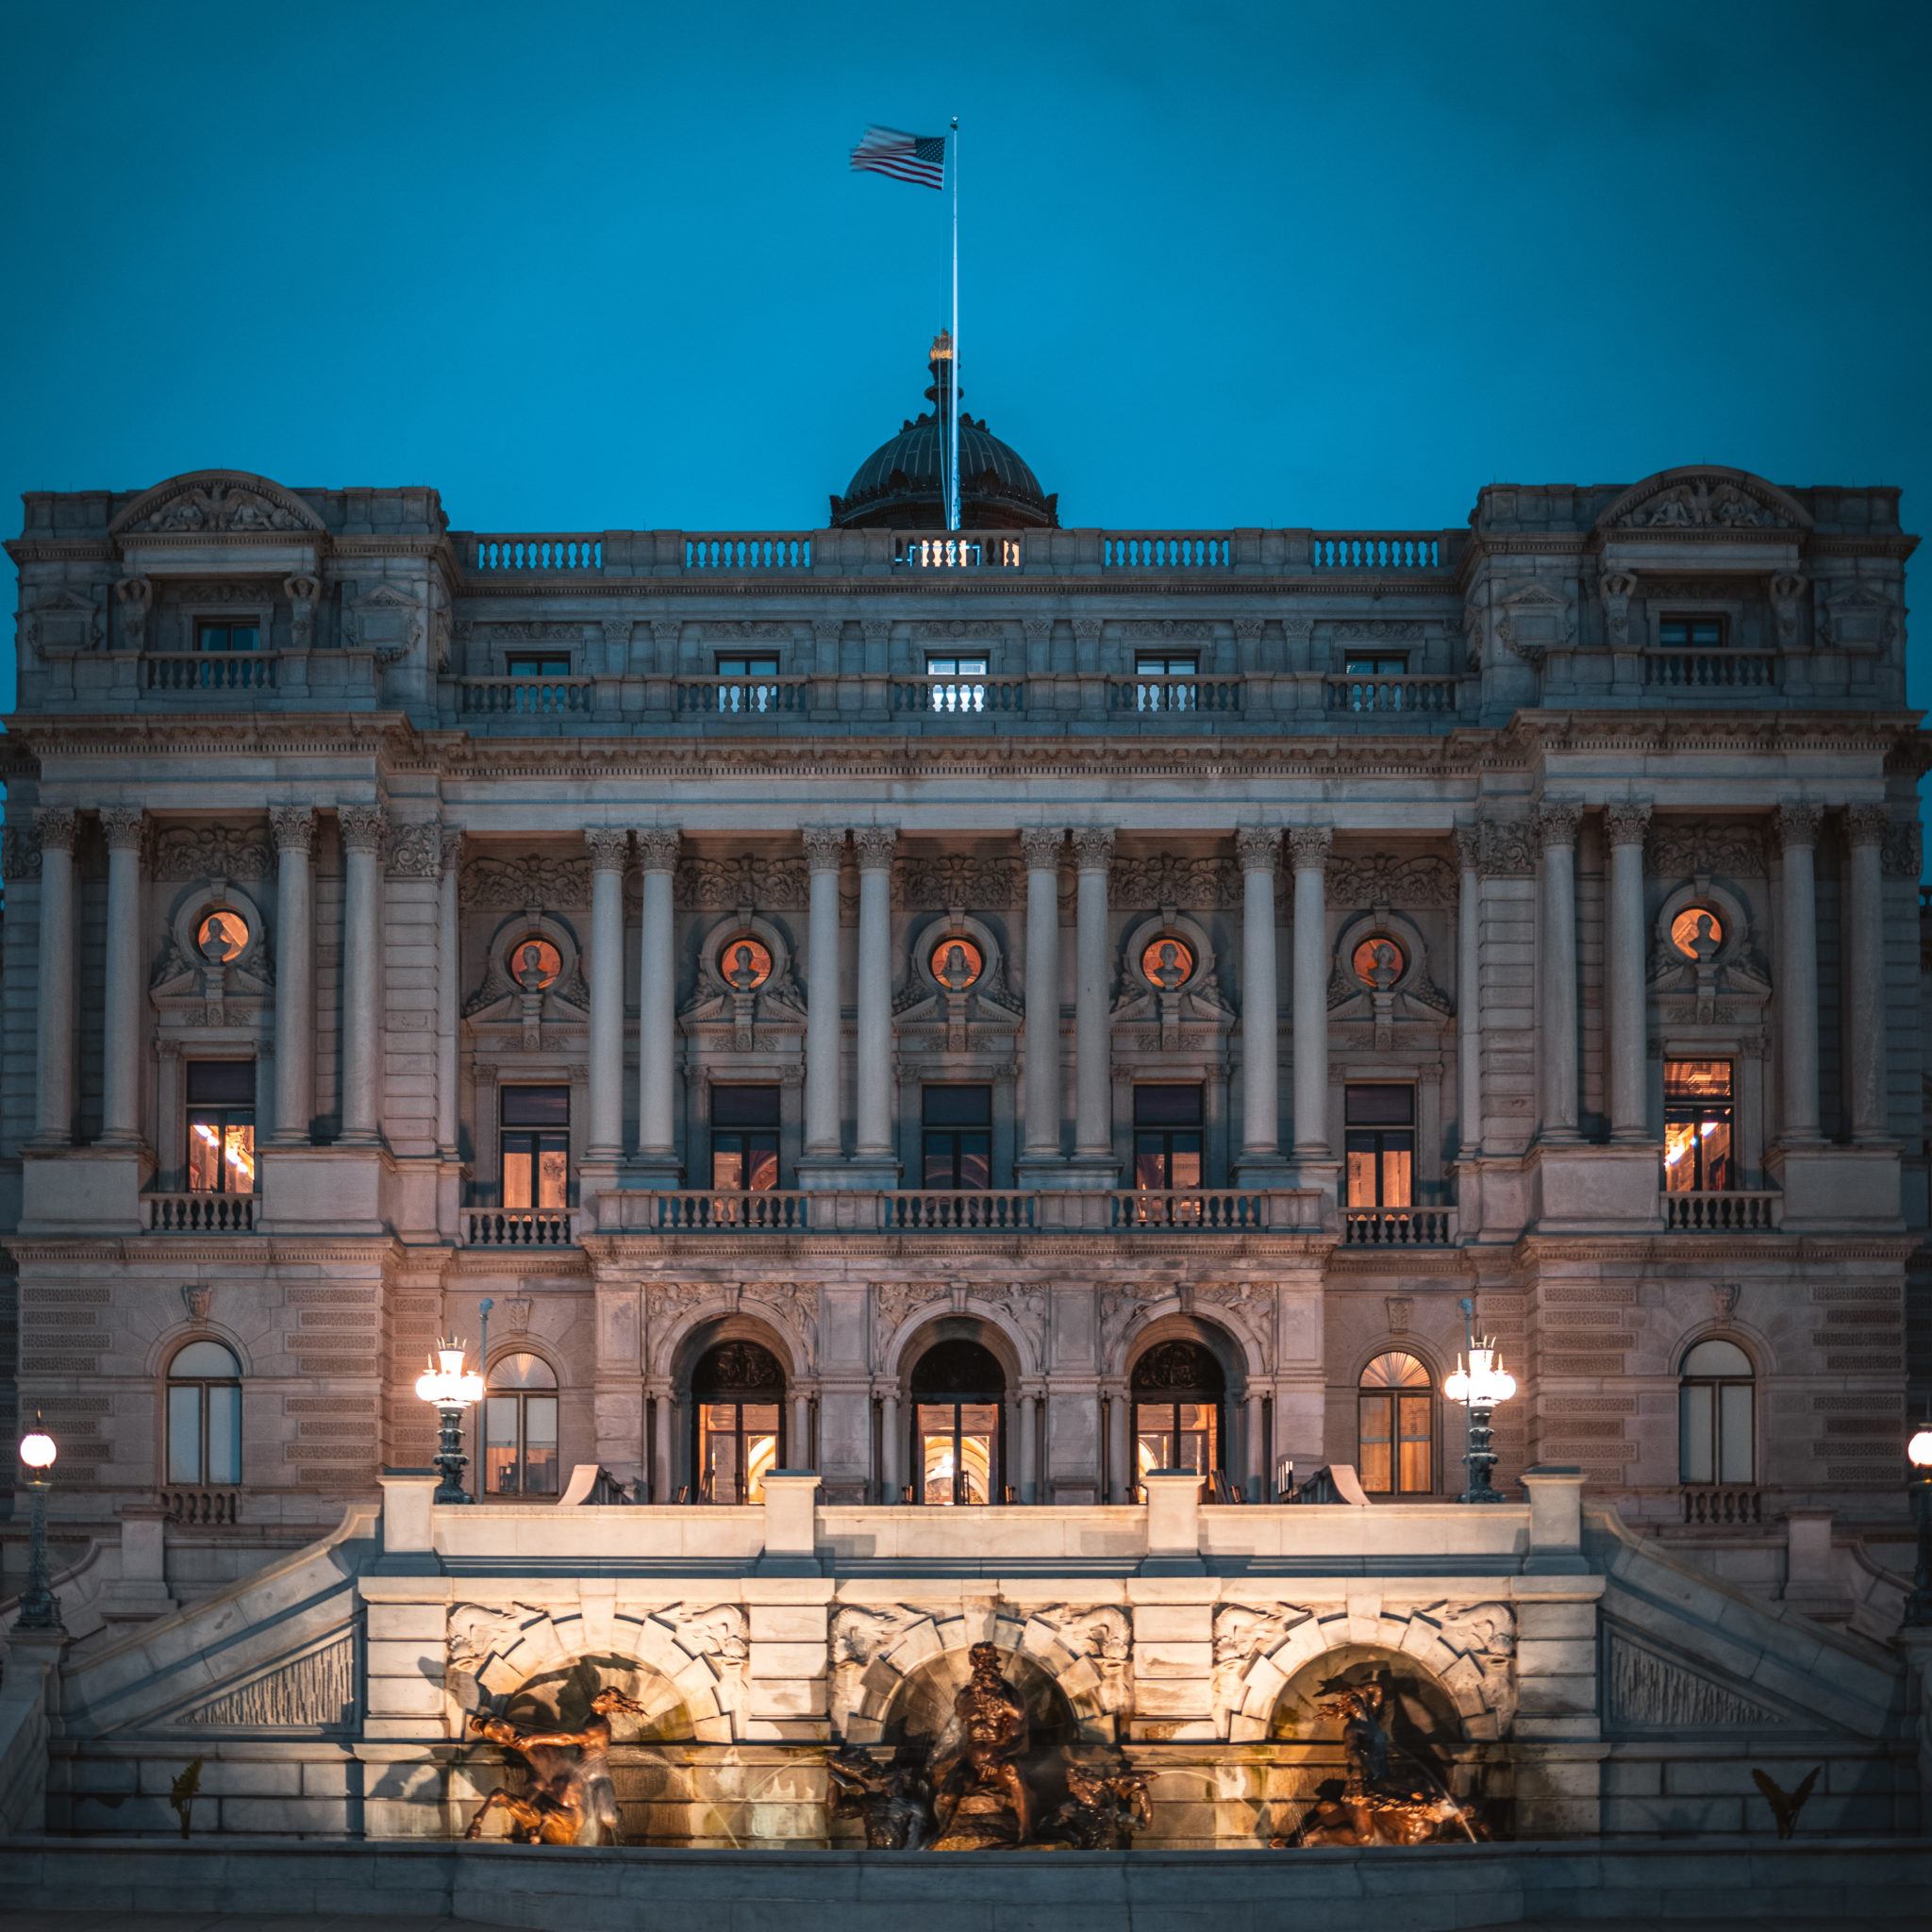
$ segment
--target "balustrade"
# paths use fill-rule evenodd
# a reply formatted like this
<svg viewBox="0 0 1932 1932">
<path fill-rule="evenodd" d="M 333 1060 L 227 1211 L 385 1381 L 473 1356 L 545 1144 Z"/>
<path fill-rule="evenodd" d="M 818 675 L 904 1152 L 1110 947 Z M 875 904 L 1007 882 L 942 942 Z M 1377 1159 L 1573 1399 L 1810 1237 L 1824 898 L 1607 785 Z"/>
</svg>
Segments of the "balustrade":
<svg viewBox="0 0 1932 1932">
<path fill-rule="evenodd" d="M 1217 569 L 1232 566 L 1232 541 L 1227 535 L 1208 533 L 1106 533 L 1101 543 L 1103 569 Z"/>
<path fill-rule="evenodd" d="M 470 1208 L 462 1211 L 463 1244 L 475 1247 L 567 1247 L 577 1245 L 578 1210 L 537 1210 L 492 1208 Z"/>
<path fill-rule="evenodd" d="M 883 1195 L 885 1224 L 887 1227 L 911 1230 L 956 1229 L 1019 1231 L 1034 1228 L 1037 1195 L 1016 1191 L 963 1190 L 940 1191 L 901 1191 Z"/>
<path fill-rule="evenodd" d="M 1762 1524 L 1761 1492 L 1750 1487 L 1686 1486 L 1681 1492 L 1682 1521 L 1687 1524 L 1707 1527 L 1755 1527 Z"/>
<path fill-rule="evenodd" d="M 466 715 L 553 716 L 590 713 L 594 703 L 594 680 L 587 676 L 469 677 L 459 680 L 459 710 Z"/>
<path fill-rule="evenodd" d="M 691 534 L 685 540 L 685 564 L 688 569 L 702 571 L 767 571 L 808 570 L 812 566 L 812 539 L 804 533 Z"/>
<path fill-rule="evenodd" d="M 891 708 L 896 714 L 922 713 L 934 716 L 970 716 L 989 713 L 1013 715 L 1024 712 L 1024 680 L 949 677 L 933 677 L 891 684 Z"/>
<path fill-rule="evenodd" d="M 166 691 L 264 691 L 276 688 L 276 667 L 281 654 L 274 652 L 192 652 L 147 653 L 141 658 L 144 668 L 143 683 L 147 690 Z"/>
<path fill-rule="evenodd" d="M 1312 564 L 1316 571 L 1435 571 L 1444 568 L 1440 534 L 1424 532 L 1316 532 L 1312 534 Z"/>
<path fill-rule="evenodd" d="M 209 1234 L 252 1232 L 256 1224 L 257 1198 L 254 1194 L 195 1191 L 151 1193 L 141 1196 L 142 1225 L 149 1232 Z"/>
<path fill-rule="evenodd" d="M 679 714 L 747 719 L 783 714 L 799 715 L 809 709 L 810 680 L 803 676 L 753 675 L 680 678 L 675 684 L 675 707 Z"/>
<path fill-rule="evenodd" d="M 1155 1228 L 1214 1232 L 1257 1230 L 1268 1224 L 1266 1194 L 1258 1191 L 1228 1190 L 1115 1191 L 1103 1197 L 1109 1205 L 1109 1227 L 1118 1230 Z"/>
<path fill-rule="evenodd" d="M 601 537 L 594 533 L 556 535 L 533 534 L 478 535 L 475 539 L 475 568 L 480 572 L 591 572 L 603 569 L 603 546 Z"/>
<path fill-rule="evenodd" d="M 1661 1196 L 1666 1227 L 1677 1231 L 1769 1231 L 1780 1225 L 1782 1195 L 1774 1191 L 1664 1191 Z"/>
<path fill-rule="evenodd" d="M 1419 714 L 1431 717 L 1454 714 L 1458 708 L 1458 679 L 1405 675 L 1347 675 L 1324 679 L 1325 709 L 1361 714 Z"/>
<path fill-rule="evenodd" d="M 1020 538 L 981 535 L 970 537 L 926 538 L 899 538 L 894 540 L 893 564 L 909 568 L 948 570 L 990 568 L 1019 569 L 1023 558 Z"/>
<path fill-rule="evenodd" d="M 166 1513 L 168 1524 L 175 1527 L 222 1527 L 234 1525 L 240 1519 L 240 1492 L 234 1490 L 209 1489 L 195 1487 L 173 1487 L 159 1490 L 158 1499 Z"/>
<path fill-rule="evenodd" d="M 1455 1241 L 1455 1212 L 1446 1208 L 1407 1208 L 1346 1210 L 1341 1221 L 1344 1246 L 1408 1247 L 1451 1245 Z"/>
<path fill-rule="evenodd" d="M 1658 689 L 1722 690 L 1773 690 L 1777 686 L 1777 659 L 1774 656 L 1722 650 L 1695 652 L 1656 650 L 1643 653 L 1645 685 Z"/>
<path fill-rule="evenodd" d="M 1242 688 L 1240 679 L 1218 679 L 1197 676 L 1138 678 L 1130 682 L 1109 683 L 1108 690 L 1108 709 L 1114 712 L 1232 714 L 1241 710 Z"/>
</svg>

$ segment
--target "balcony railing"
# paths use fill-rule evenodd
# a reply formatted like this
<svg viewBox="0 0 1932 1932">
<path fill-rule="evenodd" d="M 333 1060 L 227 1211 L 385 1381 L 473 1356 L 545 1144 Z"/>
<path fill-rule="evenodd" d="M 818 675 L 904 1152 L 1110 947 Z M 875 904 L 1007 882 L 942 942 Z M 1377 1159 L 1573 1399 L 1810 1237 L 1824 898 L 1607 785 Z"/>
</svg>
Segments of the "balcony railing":
<svg viewBox="0 0 1932 1932">
<path fill-rule="evenodd" d="M 266 691 L 275 689 L 279 652 L 205 652 L 145 653 L 142 658 L 144 688 L 151 691 Z"/>
<path fill-rule="evenodd" d="M 258 1198 L 251 1193 L 208 1192 L 205 1191 L 148 1193 L 140 1197 L 142 1225 L 148 1232 L 206 1234 L 253 1232 Z"/>
<path fill-rule="evenodd" d="M 1782 1195 L 1774 1191 L 1664 1191 L 1661 1196 L 1666 1225 L 1671 1230 L 1707 1232 L 1769 1231 L 1780 1226 Z"/>
<path fill-rule="evenodd" d="M 1686 1485 L 1681 1491 L 1682 1520 L 1688 1525 L 1721 1527 L 1756 1527 L 1762 1524 L 1761 1494 L 1756 1488 L 1709 1485 Z"/>
<path fill-rule="evenodd" d="M 603 543 L 596 532 L 560 535 L 526 534 L 475 536 L 475 568 L 480 572 L 595 572 L 603 568 Z"/>
<path fill-rule="evenodd" d="M 1318 1231 L 1324 1223 L 1319 1191 L 1308 1190 L 1043 1191 L 616 1191 L 600 1196 L 600 1226 L 609 1232 L 770 1234 L 981 1232 L 1000 1234 L 1168 1231 L 1243 1234 L 1266 1229 Z"/>
<path fill-rule="evenodd" d="M 541 716 L 588 715 L 594 703 L 594 680 L 589 676 L 506 677 L 465 678 L 459 681 L 460 709 L 466 715 Z"/>
<path fill-rule="evenodd" d="M 558 1248 L 577 1245 L 578 1209 L 515 1209 L 474 1208 L 462 1211 L 461 1220 L 465 1245 L 475 1247 Z"/>
<path fill-rule="evenodd" d="M 1418 714 L 1433 717 L 1453 715 L 1457 710 L 1459 685 L 1457 679 L 1403 675 L 1381 676 L 1345 675 L 1324 679 L 1325 708 L 1328 711 L 1375 715 Z"/>
<path fill-rule="evenodd" d="M 1445 568 L 1440 534 L 1427 532 L 1314 532 L 1313 537 L 1313 567 L 1319 571 L 1435 571 Z"/>
<path fill-rule="evenodd" d="M 693 534 L 685 539 L 685 564 L 688 569 L 703 571 L 808 571 L 812 565 L 812 541 L 805 533 L 753 533 L 749 534 Z"/>
<path fill-rule="evenodd" d="M 1347 1246 L 1399 1247 L 1444 1246 L 1455 1243 L 1455 1210 L 1447 1208 L 1399 1208 L 1345 1210 L 1342 1219 L 1343 1244 Z"/>
<path fill-rule="evenodd" d="M 913 1230 L 945 1230 L 1022 1231 L 1035 1227 L 1036 1194 L 1018 1191 L 962 1190 L 958 1191 L 887 1192 L 882 1198 L 886 1227 Z"/>
<path fill-rule="evenodd" d="M 1778 659 L 1774 656 L 1729 651 L 1689 652 L 1656 650 L 1643 653 L 1645 685 L 1663 689 L 1711 690 L 1772 690 L 1776 687 Z"/>
<path fill-rule="evenodd" d="M 893 681 L 891 701 L 895 713 L 923 713 L 939 717 L 1020 714 L 1025 710 L 1025 682 L 1022 679 L 933 677 L 913 681 Z"/>
<path fill-rule="evenodd" d="M 1218 1232 L 1257 1230 L 1268 1224 L 1266 1194 L 1257 1191 L 1228 1190 L 1117 1191 L 1108 1195 L 1110 1228 L 1124 1230 L 1151 1228 Z"/>
<path fill-rule="evenodd" d="M 1108 569 L 1224 569 L 1232 565 L 1232 541 L 1224 534 L 1194 533 L 1108 533 L 1102 538 L 1102 565 Z"/>
<path fill-rule="evenodd" d="M 677 679 L 675 688 L 675 710 L 682 715 L 752 719 L 803 714 L 809 708 L 810 680 L 803 677 L 764 675 L 750 676 L 716 676 Z"/>
<path fill-rule="evenodd" d="M 158 1501 L 166 1511 L 169 1524 L 179 1527 L 233 1526 L 240 1519 L 240 1492 L 232 1489 L 211 1489 L 196 1487 L 169 1487 L 158 1491 Z"/>
<path fill-rule="evenodd" d="M 893 561 L 896 566 L 925 570 L 1020 569 L 1023 550 L 1020 538 L 979 536 L 971 538 L 904 538 L 895 540 Z"/>
<path fill-rule="evenodd" d="M 618 1196 L 624 1224 L 662 1232 L 710 1231 L 789 1233 L 808 1230 L 814 1204 L 829 1212 L 841 1199 L 836 1193 L 814 1194 L 801 1191 L 666 1190 Z"/>
<path fill-rule="evenodd" d="M 1130 682 L 1108 683 L 1108 709 L 1114 712 L 1232 714 L 1241 710 L 1242 687 L 1240 679 L 1219 679 L 1196 676 L 1138 678 Z"/>
</svg>

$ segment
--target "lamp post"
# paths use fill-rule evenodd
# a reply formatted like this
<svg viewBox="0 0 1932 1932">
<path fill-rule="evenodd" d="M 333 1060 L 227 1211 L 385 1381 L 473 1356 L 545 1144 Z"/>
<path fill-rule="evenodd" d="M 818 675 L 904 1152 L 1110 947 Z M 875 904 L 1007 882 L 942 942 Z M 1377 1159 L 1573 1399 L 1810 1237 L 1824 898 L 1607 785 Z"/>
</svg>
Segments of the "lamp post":
<svg viewBox="0 0 1932 1932">
<path fill-rule="evenodd" d="M 19 1457 L 30 1472 L 25 1485 L 30 1498 L 30 1557 L 26 1588 L 23 1593 L 16 1628 L 64 1634 L 58 1598 L 50 1588 L 46 1539 L 46 1498 L 52 1488 L 50 1473 L 58 1453 L 53 1438 L 45 1432 L 38 1410 L 34 1426 L 19 1443 Z"/>
<path fill-rule="evenodd" d="M 441 1437 L 435 1462 L 442 1477 L 431 1500 L 437 1504 L 468 1504 L 473 1500 L 463 1486 L 462 1472 L 468 1460 L 462 1445 L 462 1421 L 465 1410 L 483 1397 L 483 1376 L 464 1367 L 464 1345 L 459 1338 L 439 1342 L 435 1357 L 414 1386 L 418 1397 L 437 1407 L 441 1424 Z"/>
<path fill-rule="evenodd" d="M 1908 1443 L 1907 1453 L 1914 1472 L 1908 1491 L 1916 1523 L 1917 1545 L 1913 1588 L 1907 1597 L 1903 1619 L 1904 1627 L 1932 1628 L 1932 1422 L 1919 1428 Z"/>
<path fill-rule="evenodd" d="M 1516 1394 L 1515 1379 L 1501 1369 L 1493 1340 L 1476 1341 L 1473 1328 L 1474 1301 L 1464 1296 L 1458 1303 L 1465 1316 L 1466 1352 L 1463 1363 L 1443 1381 L 1444 1394 L 1466 1405 L 1466 1463 L 1469 1486 L 1457 1500 L 1465 1504 L 1503 1503 L 1508 1499 L 1491 1485 L 1490 1477 L 1497 1458 L 1491 1447 L 1491 1417 L 1494 1407 Z"/>
</svg>

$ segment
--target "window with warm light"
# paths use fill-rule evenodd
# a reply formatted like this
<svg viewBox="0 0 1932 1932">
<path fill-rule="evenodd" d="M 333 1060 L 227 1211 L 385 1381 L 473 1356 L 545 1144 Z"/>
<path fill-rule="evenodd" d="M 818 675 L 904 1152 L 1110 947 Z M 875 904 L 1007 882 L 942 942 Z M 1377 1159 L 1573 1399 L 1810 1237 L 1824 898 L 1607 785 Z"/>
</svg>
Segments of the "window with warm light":
<svg viewBox="0 0 1932 1932">
<path fill-rule="evenodd" d="M 778 1359 L 764 1346 L 749 1341 L 731 1341 L 716 1344 L 701 1358 L 691 1379 L 696 1429 L 695 1458 L 702 1500 L 724 1504 L 761 1503 L 764 1474 L 778 1466 L 784 1444 L 785 1375 Z"/>
<path fill-rule="evenodd" d="M 1344 1140 L 1348 1206 L 1357 1208 L 1408 1207 L 1413 1204 L 1415 1089 L 1406 1084 L 1348 1085 L 1344 1098 Z"/>
<path fill-rule="evenodd" d="M 503 1208 L 536 1212 L 568 1208 L 570 1092 L 568 1085 L 503 1087 L 500 1105 Z"/>
<path fill-rule="evenodd" d="M 1664 1189 L 1673 1192 L 1726 1191 L 1735 1187 L 1733 1068 L 1728 1060 L 1670 1060 L 1664 1062 L 1665 1107 Z"/>
<path fill-rule="evenodd" d="M 915 1422 L 915 1468 L 918 1477 L 918 1500 L 924 1505 L 945 1507 L 989 1504 L 1003 1497 L 1003 1421 L 1006 1377 L 998 1359 L 983 1344 L 967 1337 L 938 1341 L 915 1364 L 910 1382 Z"/>
<path fill-rule="evenodd" d="M 185 1066 L 188 1185 L 190 1191 L 246 1194 L 256 1191 L 255 1123 L 256 1070 L 252 1060 L 188 1061 Z"/>
<path fill-rule="evenodd" d="M 166 1463 L 170 1484 L 218 1487 L 235 1486 L 241 1479 L 242 1441 L 241 1365 L 231 1351 L 217 1341 L 202 1340 L 190 1342 L 176 1353 L 169 1365 L 166 1396 Z"/>
<path fill-rule="evenodd" d="M 715 1087 L 711 1092 L 712 1128 L 712 1188 L 722 1191 L 769 1191 L 779 1185 L 780 1088 L 774 1086 L 729 1086 Z"/>
<path fill-rule="evenodd" d="M 1130 1375 L 1136 1483 L 1152 1470 L 1191 1469 L 1207 1487 L 1221 1467 L 1225 1377 L 1220 1362 L 1204 1344 L 1185 1338 L 1157 1342 L 1137 1357 Z"/>
<path fill-rule="evenodd" d="M 1135 1149 L 1135 1186 L 1141 1190 L 1194 1189 L 1203 1186 L 1203 1089 L 1197 1085 L 1137 1085 L 1134 1090 Z"/>
<path fill-rule="evenodd" d="M 1358 1391 L 1358 1432 L 1357 1471 L 1363 1491 L 1383 1495 L 1424 1494 L 1433 1492 L 1434 1392 L 1429 1373 L 1421 1361 L 1407 1353 L 1391 1352 L 1376 1357 L 1361 1375 Z"/>
<path fill-rule="evenodd" d="M 984 1190 L 990 1187 L 991 1089 L 984 1086 L 929 1086 L 923 1091 L 923 1187 L 929 1190 Z"/>
<path fill-rule="evenodd" d="M 1684 1357 L 1680 1372 L 1680 1480 L 1687 1484 L 1748 1484 L 1755 1481 L 1755 1372 L 1750 1358 L 1738 1344 L 1721 1338 L 1710 1338 L 1694 1344 Z"/>
<path fill-rule="evenodd" d="M 556 1494 L 558 1487 L 558 1402 L 556 1374 L 547 1362 L 534 1353 L 524 1351 L 502 1357 L 490 1370 L 484 1405 L 484 1467 L 486 1493 L 502 1496 Z"/>
</svg>

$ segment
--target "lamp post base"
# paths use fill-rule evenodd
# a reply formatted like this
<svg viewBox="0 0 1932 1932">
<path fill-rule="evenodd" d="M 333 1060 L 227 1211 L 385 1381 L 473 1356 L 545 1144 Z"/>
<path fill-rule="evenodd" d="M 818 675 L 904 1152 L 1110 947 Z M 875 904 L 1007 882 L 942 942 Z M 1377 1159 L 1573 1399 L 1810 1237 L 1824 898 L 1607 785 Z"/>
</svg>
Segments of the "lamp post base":
<svg viewBox="0 0 1932 1932">
<path fill-rule="evenodd" d="M 464 1486 L 462 1474 L 469 1459 L 462 1447 L 461 1432 L 463 1407 L 438 1404 L 441 1425 L 439 1448 L 434 1459 L 441 1479 L 431 1499 L 435 1505 L 466 1505 L 474 1501 Z"/>
<path fill-rule="evenodd" d="M 1491 1486 L 1490 1476 L 1498 1458 L 1491 1447 L 1491 1408 L 1473 1407 L 1468 1411 L 1468 1446 L 1465 1460 L 1469 1475 L 1469 1486 L 1457 1500 L 1463 1504 L 1504 1504 L 1509 1499 Z"/>
<path fill-rule="evenodd" d="M 15 1628 L 66 1635 L 60 1617 L 59 1601 L 51 1589 L 46 1542 L 46 1499 L 52 1484 L 42 1479 L 25 1481 L 30 1502 L 30 1551 L 28 1574 Z"/>
</svg>

